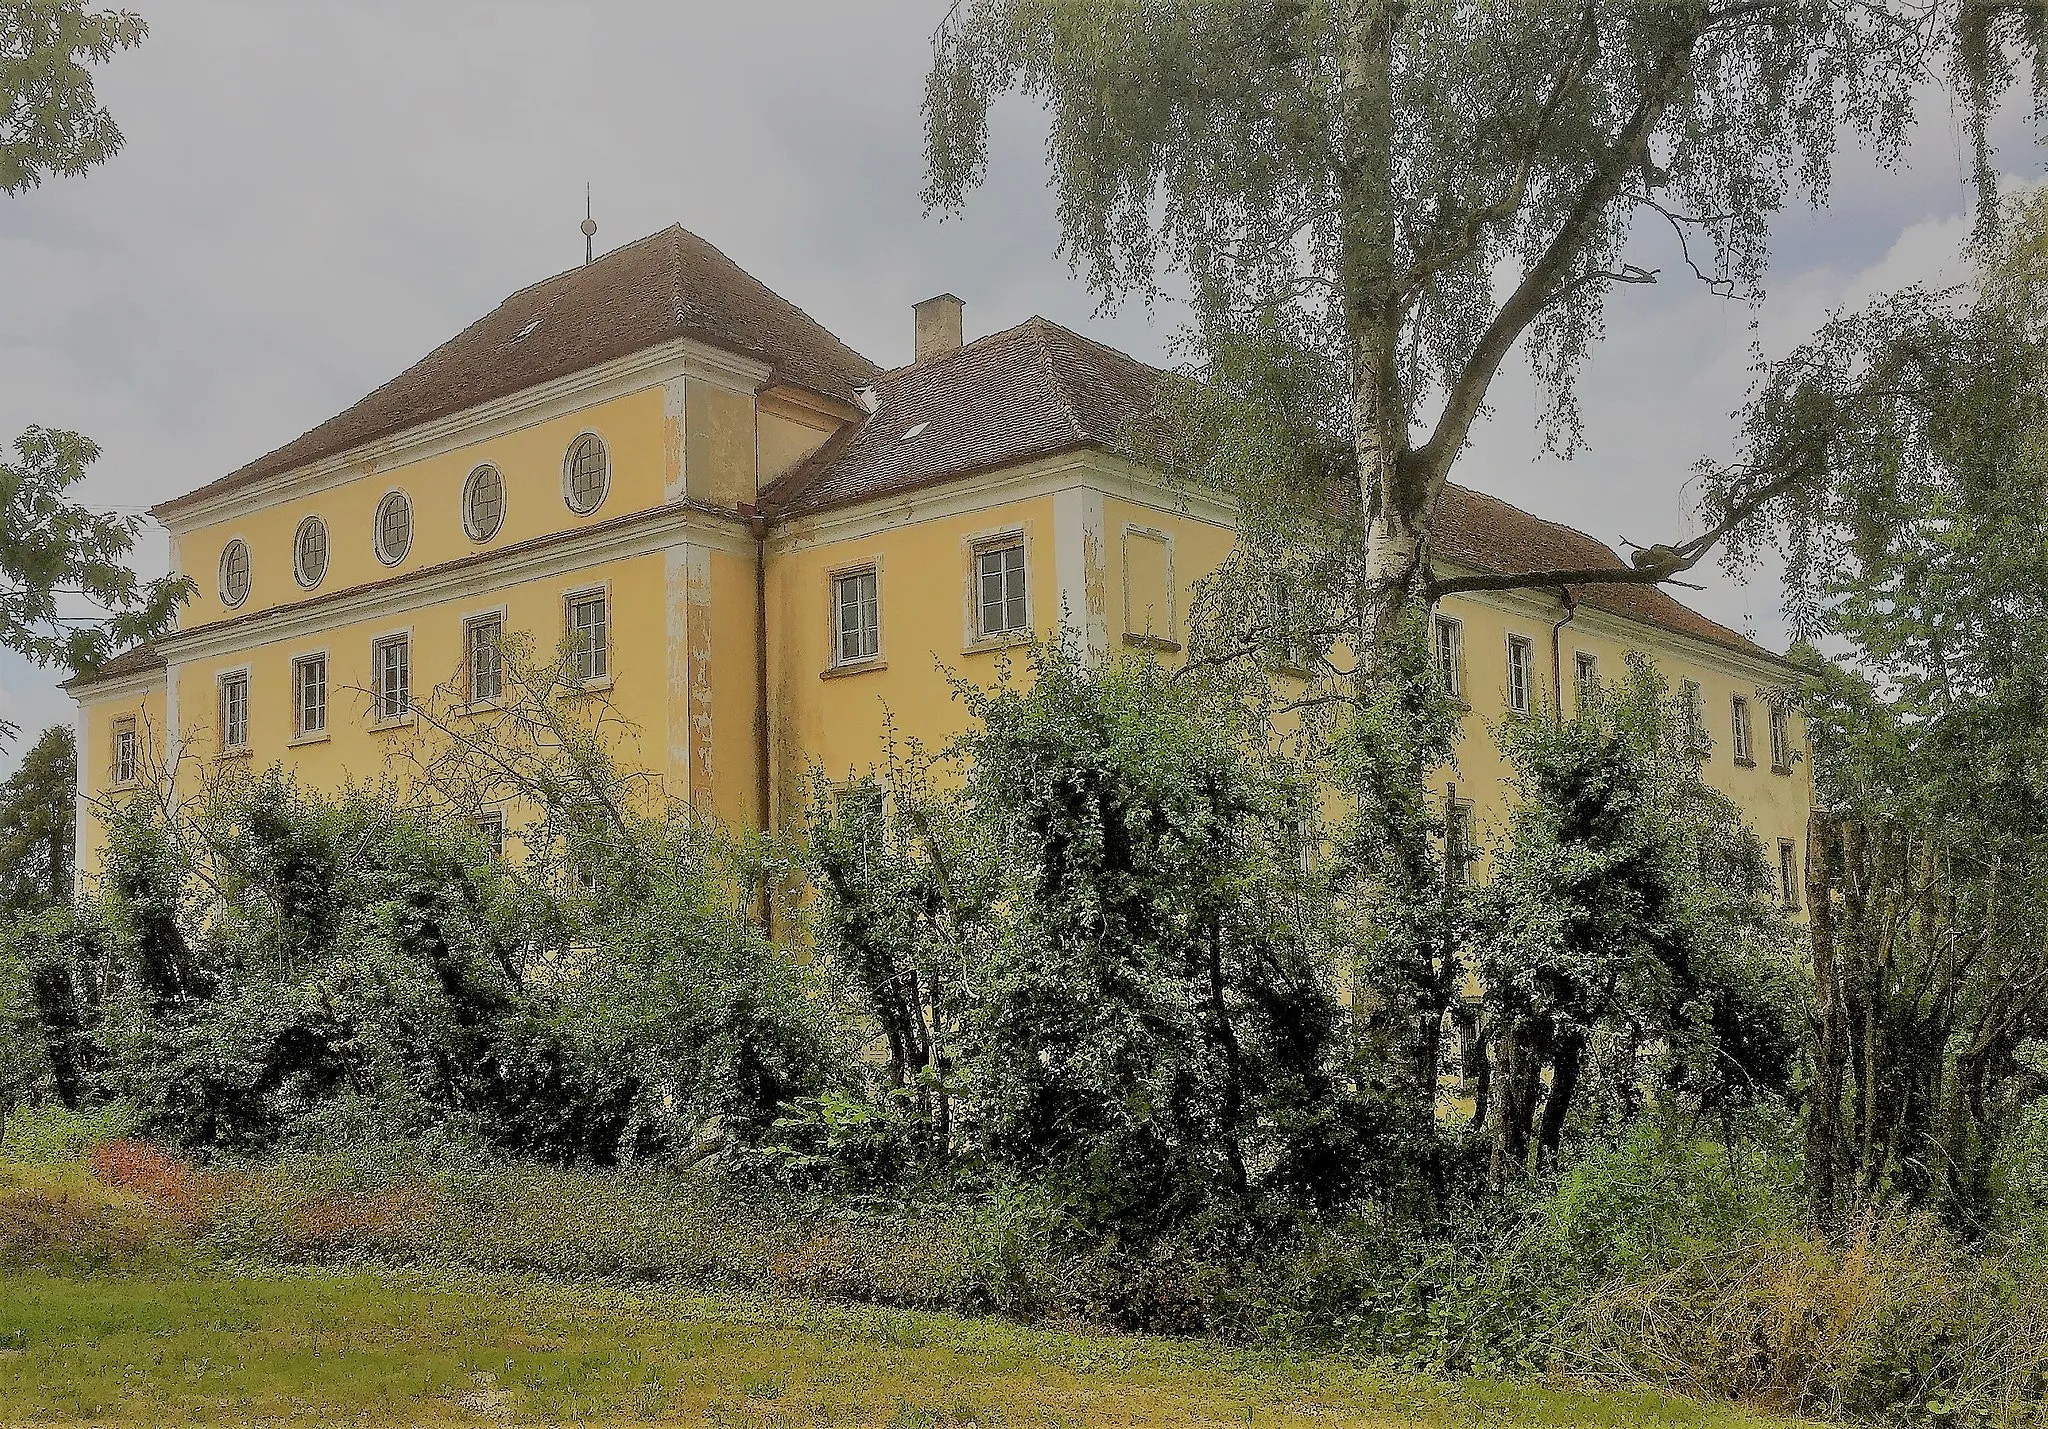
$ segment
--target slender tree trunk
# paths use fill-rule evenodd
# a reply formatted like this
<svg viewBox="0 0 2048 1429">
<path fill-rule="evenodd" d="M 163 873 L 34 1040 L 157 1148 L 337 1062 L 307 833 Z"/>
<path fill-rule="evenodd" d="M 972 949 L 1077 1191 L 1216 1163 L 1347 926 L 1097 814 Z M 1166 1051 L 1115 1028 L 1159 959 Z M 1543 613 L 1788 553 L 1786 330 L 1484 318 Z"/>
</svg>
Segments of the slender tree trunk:
<svg viewBox="0 0 2048 1429">
<path fill-rule="evenodd" d="M 1537 1138 L 1539 1158 L 1547 1164 L 1555 1161 L 1560 1147 L 1562 1134 L 1584 1061 L 1585 1039 L 1581 1034 L 1573 1033 L 1558 1038 L 1551 1054 L 1552 1080 L 1544 1100 Z"/>
<path fill-rule="evenodd" d="M 1341 260 L 1351 386 L 1351 413 L 1362 513 L 1369 521 L 1360 638 L 1370 647 L 1391 631 L 1417 588 L 1425 517 L 1421 494 L 1404 481 L 1401 458 L 1407 440 L 1407 416 L 1398 363 L 1402 307 L 1395 238 L 1393 53 L 1399 6 L 1388 0 L 1344 0 L 1341 51 L 1346 146 L 1340 175 L 1343 245 Z M 1374 661 L 1362 657 L 1360 669 L 1369 671 Z"/>
<path fill-rule="evenodd" d="M 1842 1152 L 1842 1097 L 1847 1065 L 1842 1000 L 1835 945 L 1834 891 L 1838 880 L 1840 862 L 1835 824 L 1827 815 L 1817 811 L 1810 816 L 1808 838 L 1809 928 L 1815 987 L 1810 1030 L 1811 1073 L 1806 1132 L 1806 1155 L 1810 1221 L 1817 1229 L 1830 1230 L 1838 1223 L 1836 1171 Z"/>
</svg>

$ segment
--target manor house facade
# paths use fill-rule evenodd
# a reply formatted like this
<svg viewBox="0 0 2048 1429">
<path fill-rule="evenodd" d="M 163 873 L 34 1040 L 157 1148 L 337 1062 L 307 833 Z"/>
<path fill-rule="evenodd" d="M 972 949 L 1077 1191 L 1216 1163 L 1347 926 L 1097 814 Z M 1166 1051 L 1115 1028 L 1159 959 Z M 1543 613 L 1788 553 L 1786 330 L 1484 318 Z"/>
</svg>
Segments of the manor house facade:
<svg viewBox="0 0 2048 1429">
<path fill-rule="evenodd" d="M 154 780 L 197 781 L 207 766 L 282 767 L 313 788 L 374 780 L 425 734 L 415 707 L 429 688 L 483 710 L 503 696 L 498 646 L 514 632 L 570 653 L 576 688 L 608 702 L 625 760 L 734 824 L 780 827 L 799 816 L 813 768 L 844 775 L 882 760 L 885 710 L 899 732 L 937 746 L 964 718 L 946 674 L 992 679 L 1000 653 L 1064 627 L 1088 653 L 1138 646 L 1178 659 L 1196 586 L 1232 548 L 1233 512 L 1124 456 L 1130 421 L 1152 410 L 1155 371 L 1040 317 L 967 343 L 950 294 L 917 305 L 913 362 L 885 372 L 691 233 L 675 226 L 531 286 L 333 419 L 234 472 L 152 509 L 171 534 L 172 563 L 199 587 L 176 632 L 67 685 L 76 701 L 81 878 L 98 868 L 104 830 L 90 812 Z M 1652 587 L 1586 585 L 1566 600 L 1541 592 L 1447 597 L 1433 622 L 1438 658 L 1468 711 L 1456 769 L 1440 790 L 1464 831 L 1502 818 L 1508 793 L 1488 722 L 1553 701 L 1559 711 L 1634 650 L 1650 655 L 1699 710 L 1707 778 L 1740 806 L 1774 862 L 1787 906 L 1798 907 L 1812 781 L 1802 721 L 1771 696 L 1789 677 L 1781 658 Z M 1450 572 L 1621 565 L 1604 543 L 1482 495 L 1452 487 L 1437 518 L 1436 560 Z"/>
</svg>

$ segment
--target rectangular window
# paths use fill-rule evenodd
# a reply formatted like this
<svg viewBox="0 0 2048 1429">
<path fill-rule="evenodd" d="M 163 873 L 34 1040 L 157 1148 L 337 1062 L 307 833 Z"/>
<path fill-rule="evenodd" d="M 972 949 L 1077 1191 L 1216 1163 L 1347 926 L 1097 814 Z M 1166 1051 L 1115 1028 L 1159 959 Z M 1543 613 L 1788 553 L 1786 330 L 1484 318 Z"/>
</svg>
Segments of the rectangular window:
<svg viewBox="0 0 2048 1429">
<path fill-rule="evenodd" d="M 1519 635 L 1509 635 L 1507 643 L 1508 659 L 1507 682 L 1507 705 L 1510 712 L 1516 714 L 1530 713 L 1533 684 L 1533 654 L 1531 641 Z"/>
<path fill-rule="evenodd" d="M 567 599 L 567 623 L 574 676 L 581 682 L 594 682 L 607 678 L 609 673 L 608 648 L 608 620 L 607 597 L 603 591 L 571 595 Z"/>
<path fill-rule="evenodd" d="M 498 701 L 502 696 L 502 618 L 494 615 L 471 619 L 465 623 L 464 633 L 468 702 L 474 704 Z"/>
<path fill-rule="evenodd" d="M 1581 651 L 1575 653 L 1575 710 L 1583 708 L 1588 704 L 1597 688 L 1599 679 L 1597 656 L 1589 652 Z"/>
<path fill-rule="evenodd" d="M 1681 691 L 1682 713 L 1689 745 L 1702 760 L 1708 756 L 1710 745 L 1706 732 L 1702 688 L 1699 682 L 1688 679 L 1683 681 Z"/>
<path fill-rule="evenodd" d="M 1447 879 L 1453 887 L 1462 887 L 1467 880 L 1469 867 L 1476 855 L 1473 828 L 1473 807 L 1472 802 L 1453 798 L 1448 805 L 1446 824 L 1445 869 Z"/>
<path fill-rule="evenodd" d="M 1795 910 L 1800 906 L 1799 890 L 1801 881 L 1797 865 L 1796 843 L 1788 838 L 1778 841 L 1780 882 L 1784 909 Z"/>
<path fill-rule="evenodd" d="M 873 659 L 879 654 L 878 576 L 874 567 L 834 575 L 832 584 L 834 629 L 834 665 L 846 665 Z"/>
<path fill-rule="evenodd" d="M 138 755 L 137 720 L 131 716 L 114 721 L 111 769 L 112 783 L 123 786 L 137 780 Z"/>
<path fill-rule="evenodd" d="M 1776 773 L 1789 773 L 1791 769 L 1791 752 L 1788 714 L 1782 706 L 1774 703 L 1770 707 L 1769 722 L 1772 768 Z"/>
<path fill-rule="evenodd" d="M 984 638 L 1029 632 L 1024 544 L 1020 540 L 999 546 L 984 548 L 976 551 L 979 621 L 979 637 Z"/>
<path fill-rule="evenodd" d="M 238 672 L 221 677 L 219 688 L 219 743 L 222 750 L 239 750 L 248 748 L 248 672 Z"/>
<path fill-rule="evenodd" d="M 492 861 L 502 861 L 504 852 L 505 830 L 505 819 L 502 811 L 491 810 L 480 813 L 475 822 L 476 831 Z"/>
<path fill-rule="evenodd" d="M 1745 697 L 1738 695 L 1732 697 L 1732 716 L 1731 741 L 1732 757 L 1737 764 L 1745 766 L 1753 765 L 1752 730 L 1749 701 Z"/>
<path fill-rule="evenodd" d="M 410 637 L 401 635 L 380 640 L 373 645 L 374 695 L 374 717 L 379 723 L 401 720 L 410 712 Z"/>
<path fill-rule="evenodd" d="M 1433 621 L 1432 634 L 1434 659 L 1445 692 L 1453 698 L 1462 698 L 1462 622 L 1439 614 Z"/>
<path fill-rule="evenodd" d="M 300 737 L 322 733 L 326 728 L 327 700 L 327 668 L 324 654 L 296 658 L 293 663 L 294 713 L 295 736 Z"/>
</svg>

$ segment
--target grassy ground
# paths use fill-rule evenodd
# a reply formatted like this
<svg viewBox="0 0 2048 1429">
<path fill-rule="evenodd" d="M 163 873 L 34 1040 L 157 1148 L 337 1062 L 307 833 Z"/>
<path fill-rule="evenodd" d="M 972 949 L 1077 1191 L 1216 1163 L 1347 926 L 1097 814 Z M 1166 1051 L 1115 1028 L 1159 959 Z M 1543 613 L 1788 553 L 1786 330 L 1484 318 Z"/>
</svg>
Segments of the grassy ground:
<svg viewBox="0 0 2048 1429">
<path fill-rule="evenodd" d="M 768 1304 L 513 1281 L 452 1280 L 373 1272 L 240 1273 L 193 1265 L 108 1273 L 29 1271 L 0 1279 L 0 1421 L 149 1423 L 673 1421 L 725 1425 L 991 1426 L 1004 1425 L 1749 1425 L 1761 1420 L 1649 1394 L 1588 1394 L 1470 1383 L 1455 1387 L 1387 1378 L 1338 1360 L 1278 1360 L 1190 1342 L 1066 1334 L 994 1321 L 811 1304 Z"/>
<path fill-rule="evenodd" d="M 982 1319 L 790 1299 L 737 1299 L 558 1280 L 229 1265 L 200 1254 L 161 1205 L 99 1183 L 80 1162 L 0 1162 L 0 1424 L 666 1422 L 743 1426 L 1315 1425 L 1320 1426 L 1755 1426 L 1766 1420 L 1649 1393 L 1590 1393 L 1468 1382 L 1454 1386 L 1390 1376 L 1343 1358 L 1287 1358 L 1236 1351 L 1206 1342 L 1083 1334 Z"/>
</svg>

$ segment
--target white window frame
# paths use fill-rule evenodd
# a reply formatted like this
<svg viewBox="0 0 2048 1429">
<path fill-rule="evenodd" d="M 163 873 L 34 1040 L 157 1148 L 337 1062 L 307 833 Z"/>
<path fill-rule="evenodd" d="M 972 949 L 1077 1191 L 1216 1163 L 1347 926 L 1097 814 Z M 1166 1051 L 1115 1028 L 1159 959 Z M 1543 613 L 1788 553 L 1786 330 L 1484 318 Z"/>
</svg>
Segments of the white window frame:
<svg viewBox="0 0 2048 1429">
<path fill-rule="evenodd" d="M 323 582 L 331 563 L 331 535 L 323 518 L 318 513 L 309 513 L 296 524 L 292 541 L 292 565 L 295 582 L 303 589 L 315 589 Z M 303 559 L 305 538 L 309 529 L 319 528 L 322 546 L 321 566 L 317 573 L 309 575 Z"/>
<path fill-rule="evenodd" d="M 969 619 L 969 647 L 984 647 L 1029 641 L 1036 628 L 1036 616 L 1030 542 L 1022 526 L 998 531 L 979 534 L 969 541 L 968 581 L 970 590 Z M 984 557 L 1013 549 L 1019 553 L 1024 607 L 1023 625 L 991 631 L 985 627 L 980 564 Z M 1003 602 L 1006 621 L 1010 602 L 1006 583 Z"/>
<path fill-rule="evenodd" d="M 608 582 L 578 587 L 564 592 L 562 600 L 563 642 L 576 666 L 576 684 L 580 689 L 593 690 L 611 687 L 614 677 L 614 664 L 611 658 L 616 643 L 612 640 L 613 622 Z M 575 606 L 593 599 L 602 602 L 604 640 L 595 652 L 602 662 L 602 668 L 585 674 L 590 653 L 573 644 L 577 631 L 574 621 Z"/>
<path fill-rule="evenodd" d="M 1505 636 L 1507 664 L 1505 697 L 1508 713 L 1526 716 L 1532 712 L 1534 701 L 1534 647 L 1532 638 L 1516 633 L 1509 633 Z"/>
<path fill-rule="evenodd" d="M 1778 841 L 1779 865 L 1779 878 L 1782 908 L 1786 911 L 1797 911 L 1801 906 L 1800 886 L 1803 881 L 1803 876 L 1799 868 L 1797 840 L 1781 837 Z"/>
<path fill-rule="evenodd" d="M 565 447 L 562 463 L 562 497 L 566 508 L 573 514 L 587 516 L 599 510 L 608 498 L 612 472 L 609 442 L 596 429 L 586 428 L 577 433 Z M 576 449 L 586 437 L 596 439 L 603 458 L 600 486 L 595 500 L 587 507 L 577 505 L 574 499 L 573 468 Z"/>
<path fill-rule="evenodd" d="M 110 786 L 114 788 L 126 788 L 138 782 L 139 761 L 139 717 L 135 715 L 115 717 L 111 726 L 112 742 L 110 765 Z"/>
<path fill-rule="evenodd" d="M 293 731 L 293 743 L 314 742 L 328 738 L 328 715 L 332 697 L 332 674 L 327 649 L 296 653 L 290 661 Z M 320 722 L 317 728 L 309 728 L 305 721 L 306 709 L 304 698 L 303 669 L 316 663 L 321 666 L 321 682 Z"/>
<path fill-rule="evenodd" d="M 1460 619 L 1440 612 L 1433 616 L 1431 628 L 1431 654 L 1432 662 L 1450 698 L 1463 702 L 1465 685 L 1463 636 L 1465 623 Z M 1449 658 L 1446 662 L 1446 645 Z"/>
<path fill-rule="evenodd" d="M 475 828 L 485 843 L 487 852 L 494 862 L 502 862 L 504 857 L 504 847 L 506 835 L 506 819 L 503 809 L 488 809 L 479 812 L 474 821 Z"/>
<path fill-rule="evenodd" d="M 1599 688 L 1599 659 L 1597 653 L 1581 649 L 1574 652 L 1574 709 L 1576 713 Z"/>
<path fill-rule="evenodd" d="M 1704 691 L 1700 681 L 1685 677 L 1681 682 L 1681 700 L 1690 750 L 1704 762 L 1711 757 L 1711 738 L 1706 726 Z"/>
<path fill-rule="evenodd" d="M 1731 695 L 1731 757 L 1738 766 L 1754 767 L 1753 725 L 1750 700 L 1740 693 Z"/>
<path fill-rule="evenodd" d="M 1464 887 L 1470 882 L 1470 869 L 1477 857 L 1476 828 L 1476 810 L 1472 800 L 1458 798 L 1454 791 L 1446 803 L 1444 858 L 1445 873 L 1455 887 Z"/>
<path fill-rule="evenodd" d="M 883 663 L 883 640 L 881 560 L 877 558 L 834 568 L 827 573 L 826 596 L 830 650 L 827 671 L 850 671 L 877 668 Z M 863 577 L 872 579 L 874 586 L 874 649 L 869 655 L 847 656 L 844 652 L 840 622 L 840 590 L 842 582 L 857 580 Z"/>
<path fill-rule="evenodd" d="M 223 543 L 217 565 L 217 593 L 224 609 L 235 610 L 246 604 L 253 592 L 253 550 L 241 535 L 232 535 Z M 229 557 L 238 547 L 241 551 L 245 570 L 245 584 L 240 596 L 232 599 L 229 595 Z"/>
<path fill-rule="evenodd" d="M 504 679 L 503 643 L 507 607 L 500 606 L 493 609 L 470 612 L 462 617 L 462 684 L 465 707 L 471 709 L 487 709 L 502 706 Z M 480 699 L 476 692 L 475 669 L 472 644 L 473 632 L 482 625 L 494 622 L 498 626 L 497 693 Z"/>
<path fill-rule="evenodd" d="M 216 672 L 216 739 L 219 752 L 225 756 L 246 753 L 251 747 L 250 666 L 243 665 Z M 229 742 L 229 730 L 227 691 L 230 684 L 239 684 L 241 691 L 240 741 Z"/>
<path fill-rule="evenodd" d="M 370 645 L 371 728 L 384 729 L 399 727 L 412 723 L 414 718 L 411 696 L 414 670 L 412 630 L 408 627 L 402 630 L 388 632 L 372 638 Z M 384 651 L 392 646 L 401 646 L 405 652 L 405 688 L 403 709 L 395 714 L 387 714 Z"/>
<path fill-rule="evenodd" d="M 373 552 L 380 563 L 388 567 L 395 567 L 405 560 L 416 540 L 417 512 L 409 494 L 401 488 L 393 487 L 382 493 L 373 511 Z M 406 541 L 404 548 L 394 553 L 388 550 L 385 539 L 384 509 L 394 496 L 404 502 L 407 514 Z"/>
<path fill-rule="evenodd" d="M 494 462 L 479 462 L 466 476 L 460 498 L 460 514 L 464 532 L 473 543 L 481 544 L 491 541 L 502 529 L 507 512 L 508 496 L 502 471 Z M 480 531 L 477 524 L 473 519 L 472 504 L 479 477 L 488 470 L 498 478 L 499 506 L 495 522 L 488 531 Z"/>
<path fill-rule="evenodd" d="M 1791 774 L 1793 753 L 1791 746 L 1790 715 L 1781 703 L 1771 701 L 1769 707 L 1772 772 L 1779 774 Z"/>
</svg>

